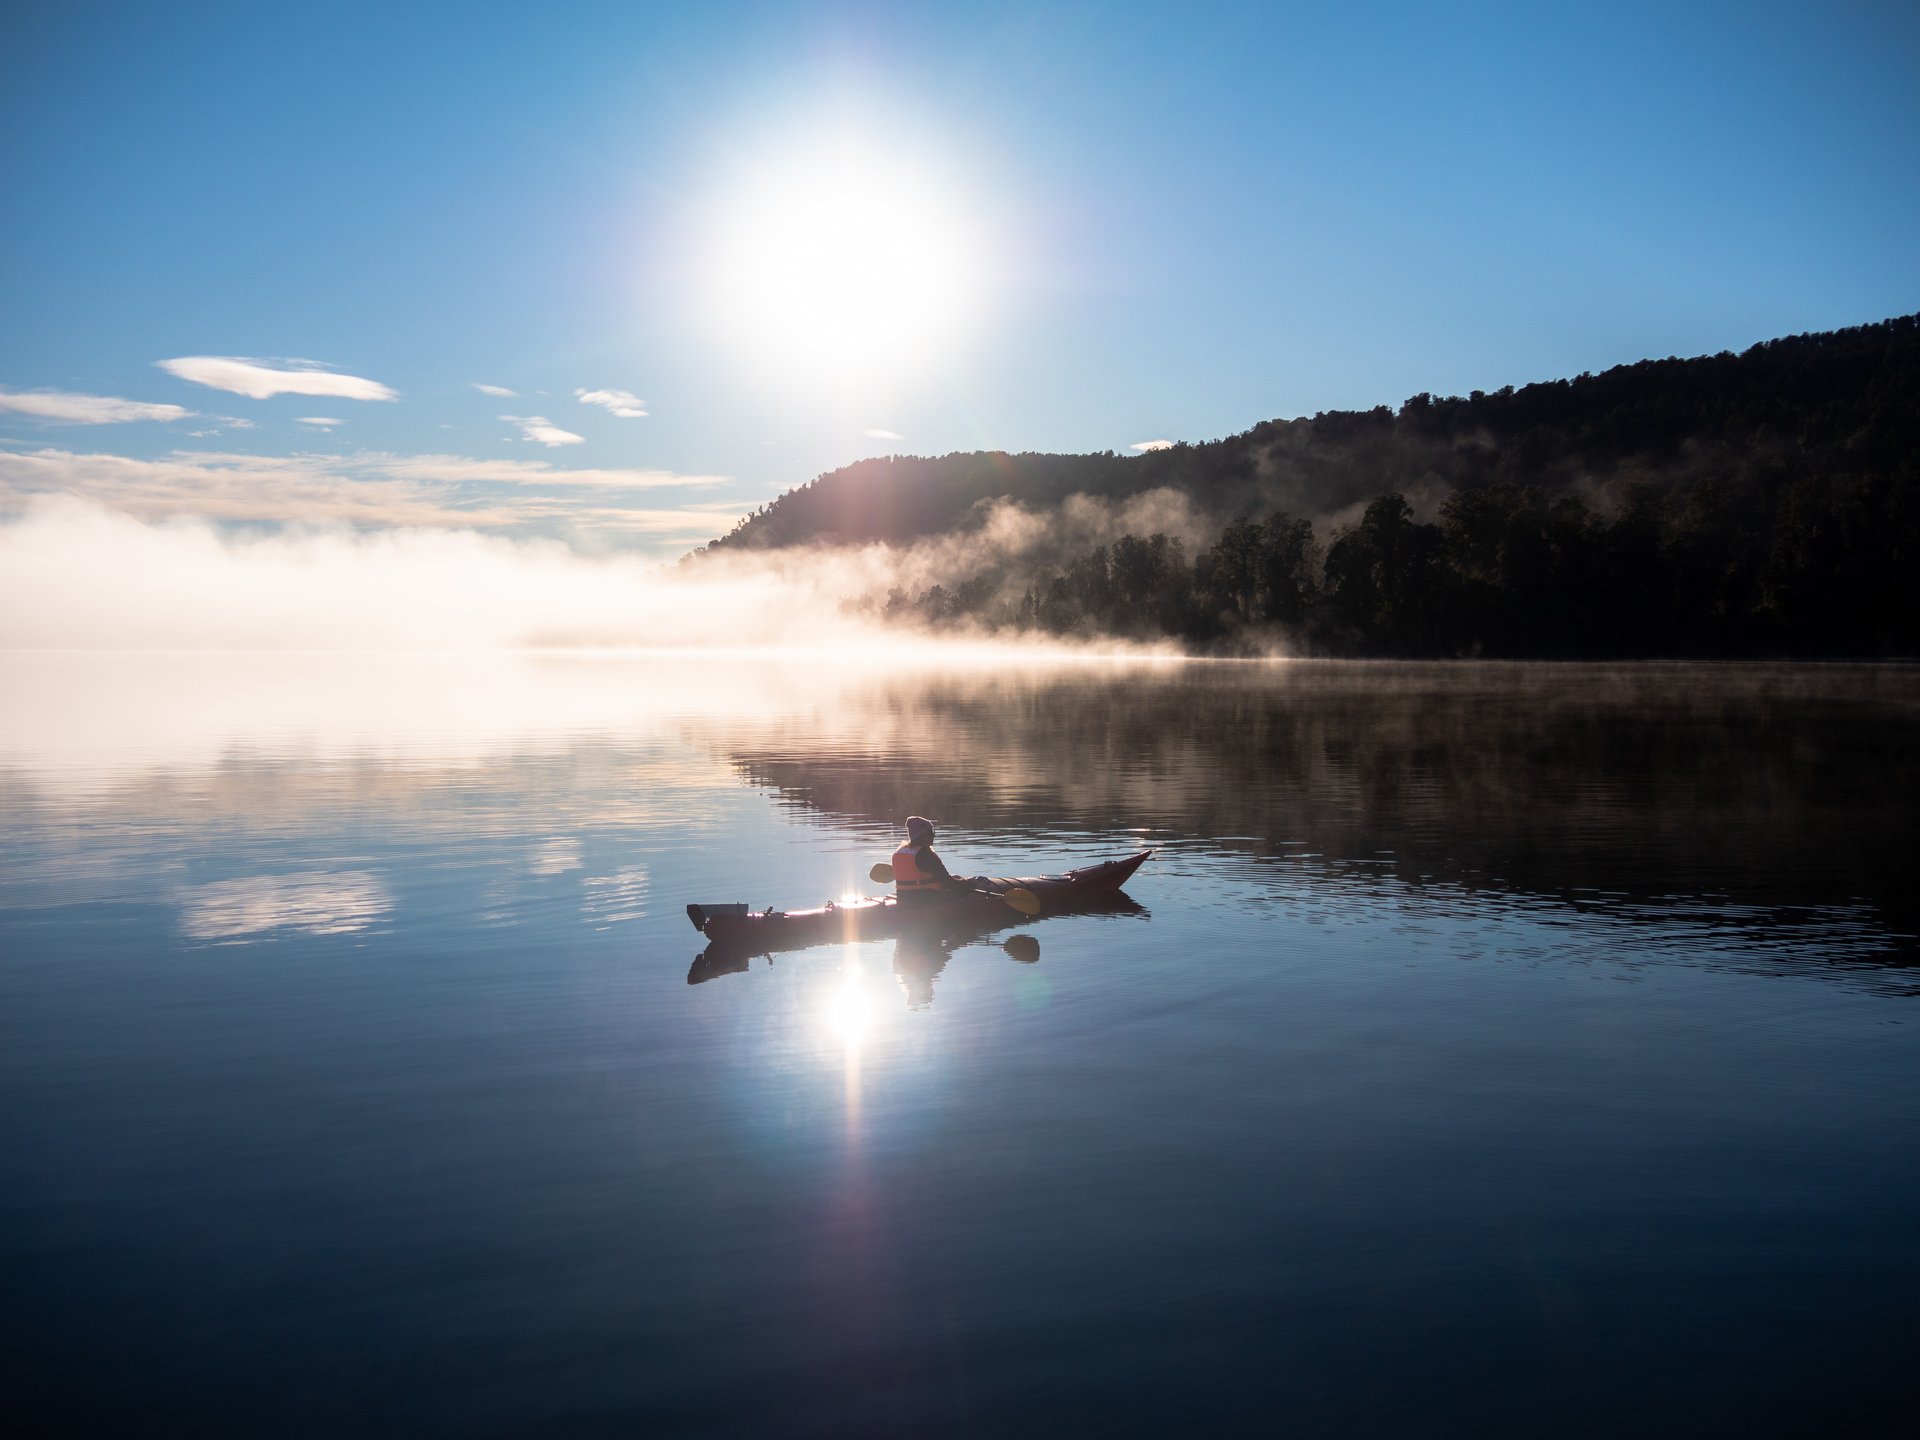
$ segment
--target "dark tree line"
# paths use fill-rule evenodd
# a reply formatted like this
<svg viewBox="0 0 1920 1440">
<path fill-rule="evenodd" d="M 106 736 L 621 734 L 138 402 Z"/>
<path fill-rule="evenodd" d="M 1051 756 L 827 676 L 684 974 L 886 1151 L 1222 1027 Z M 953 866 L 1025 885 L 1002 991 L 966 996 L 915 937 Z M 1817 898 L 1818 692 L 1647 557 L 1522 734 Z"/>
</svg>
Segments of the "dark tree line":
<svg viewBox="0 0 1920 1440">
<path fill-rule="evenodd" d="M 1020 575 L 1004 559 L 885 604 L 892 616 L 1067 634 L 1176 637 L 1200 649 L 1233 649 L 1277 630 L 1316 653 L 1374 655 L 1916 655 L 1920 644 L 1920 316 L 1764 344 L 1737 355 L 1643 362 L 1594 375 L 1455 399 L 1416 395 L 1401 407 L 1265 423 L 1237 437 L 1132 457 L 967 455 L 861 462 L 788 493 L 708 549 L 913 538 L 966 531 L 997 498 L 1044 512 L 1076 493 L 1114 502 L 1163 488 L 1183 493 L 1218 537 L 1190 558 L 1178 538 L 1135 535 Z"/>
<path fill-rule="evenodd" d="M 1789 486 L 1760 525 L 1731 496 L 1639 490 L 1614 515 L 1599 514 L 1578 497 L 1501 484 L 1448 497 L 1434 521 L 1422 522 L 1398 493 L 1379 497 L 1322 548 L 1309 521 L 1285 513 L 1236 521 L 1189 561 L 1178 538 L 1125 536 L 1011 592 L 1005 576 L 989 570 L 887 600 L 883 615 L 941 627 L 963 624 L 1079 637 L 1176 638 L 1202 650 L 1231 651 L 1274 643 L 1330 655 L 1538 657 L 1920 655 L 1920 492 L 1912 483 Z"/>
</svg>

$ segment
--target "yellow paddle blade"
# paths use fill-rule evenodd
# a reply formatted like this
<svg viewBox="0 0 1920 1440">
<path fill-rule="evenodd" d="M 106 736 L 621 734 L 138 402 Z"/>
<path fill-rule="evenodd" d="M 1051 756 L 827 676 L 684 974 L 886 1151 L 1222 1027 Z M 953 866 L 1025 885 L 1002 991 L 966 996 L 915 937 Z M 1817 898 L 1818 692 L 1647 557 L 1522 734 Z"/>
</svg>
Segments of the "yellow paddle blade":
<svg viewBox="0 0 1920 1440">
<path fill-rule="evenodd" d="M 1022 887 L 1013 887 L 1000 896 L 1010 907 L 1027 916 L 1037 916 L 1041 911 L 1041 901 L 1032 891 Z"/>
<path fill-rule="evenodd" d="M 883 862 L 874 864 L 868 875 L 873 882 L 883 884 L 891 884 L 895 878 L 893 867 L 889 864 Z"/>
</svg>

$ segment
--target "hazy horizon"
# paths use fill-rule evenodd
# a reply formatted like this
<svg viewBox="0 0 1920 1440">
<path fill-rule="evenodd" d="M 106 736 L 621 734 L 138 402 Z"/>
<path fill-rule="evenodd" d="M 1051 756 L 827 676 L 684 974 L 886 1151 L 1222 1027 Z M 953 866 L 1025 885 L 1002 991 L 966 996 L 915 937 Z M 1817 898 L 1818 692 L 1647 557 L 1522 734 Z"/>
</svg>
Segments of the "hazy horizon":
<svg viewBox="0 0 1920 1440">
<path fill-rule="evenodd" d="M 1412 6 L 1328 12 L 1298 6 L 1214 13 L 1203 26 L 1154 9 L 731 6 L 676 14 L 585 3 L 531 32 L 504 11 L 337 6 L 320 15 L 221 5 L 166 16 L 67 7 L 20 15 L 0 63 L 0 179 L 24 203 L 0 240 L 0 533 L 77 546 L 111 524 L 99 514 L 52 537 L 43 503 L 83 503 L 172 540 L 194 522 L 236 536 L 488 536 L 526 546 L 512 568 L 549 566 L 551 541 L 599 557 L 671 559 L 815 475 L 870 454 L 1134 451 L 1219 437 L 1272 418 L 1464 393 L 1879 320 L 1920 306 L 1920 25 L 1897 7 L 1697 7 L 1625 15 L 1611 6 L 1440 16 Z M 478 538 L 403 542 L 434 553 Z"/>
</svg>

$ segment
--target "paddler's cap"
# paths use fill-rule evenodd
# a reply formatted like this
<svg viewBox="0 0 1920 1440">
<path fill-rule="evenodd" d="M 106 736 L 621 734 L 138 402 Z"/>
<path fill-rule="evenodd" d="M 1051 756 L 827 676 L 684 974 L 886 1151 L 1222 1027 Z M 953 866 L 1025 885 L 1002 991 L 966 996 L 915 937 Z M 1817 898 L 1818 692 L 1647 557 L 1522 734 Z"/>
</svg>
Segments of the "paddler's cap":
<svg viewBox="0 0 1920 1440">
<path fill-rule="evenodd" d="M 934 827 L 927 818 L 919 816 L 910 816 L 906 821 L 906 828 L 910 837 L 916 840 L 931 842 L 934 837 Z"/>
</svg>

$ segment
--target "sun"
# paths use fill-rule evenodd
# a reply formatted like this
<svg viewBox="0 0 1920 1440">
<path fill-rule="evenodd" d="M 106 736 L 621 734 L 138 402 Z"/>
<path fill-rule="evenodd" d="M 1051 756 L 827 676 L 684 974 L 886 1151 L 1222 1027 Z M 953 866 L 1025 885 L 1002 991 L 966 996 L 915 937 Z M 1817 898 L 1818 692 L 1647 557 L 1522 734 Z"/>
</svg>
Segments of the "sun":
<svg viewBox="0 0 1920 1440">
<path fill-rule="evenodd" d="M 950 357 L 980 315 L 984 261 L 979 215 L 928 161 L 859 140 L 841 139 L 784 149 L 737 174 L 719 211 L 708 262 L 713 308 L 725 334 L 748 356 L 790 381 L 825 381 L 857 386 L 886 382 Z"/>
</svg>

